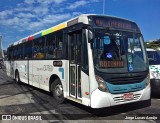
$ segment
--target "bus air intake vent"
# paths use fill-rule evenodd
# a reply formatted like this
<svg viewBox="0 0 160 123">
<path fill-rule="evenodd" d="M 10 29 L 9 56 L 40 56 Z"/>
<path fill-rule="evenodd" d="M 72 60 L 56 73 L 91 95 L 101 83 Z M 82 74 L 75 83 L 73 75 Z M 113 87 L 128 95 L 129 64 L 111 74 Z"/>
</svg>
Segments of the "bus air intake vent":
<svg viewBox="0 0 160 123">
<path fill-rule="evenodd" d="M 118 77 L 110 78 L 109 82 L 113 84 L 125 84 L 138 83 L 142 82 L 145 78 L 145 76 L 130 76 L 132 77 L 128 76 L 124 76 L 126 77 Z"/>
</svg>

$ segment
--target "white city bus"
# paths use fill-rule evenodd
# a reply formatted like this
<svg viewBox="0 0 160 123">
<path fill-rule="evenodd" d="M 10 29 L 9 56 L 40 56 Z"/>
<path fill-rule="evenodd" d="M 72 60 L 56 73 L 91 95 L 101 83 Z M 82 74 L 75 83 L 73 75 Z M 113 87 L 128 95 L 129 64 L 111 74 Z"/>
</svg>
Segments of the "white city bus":
<svg viewBox="0 0 160 123">
<path fill-rule="evenodd" d="M 148 48 L 147 47 L 147 52 L 149 61 L 150 77 L 151 93 L 155 95 L 160 96 L 160 51 Z"/>
<path fill-rule="evenodd" d="M 8 59 L 6 67 L 7 71 L 7 75 L 15 79 L 17 83 L 22 82 L 53 93 L 54 98 L 61 104 L 66 99 L 72 100 L 78 103 L 94 108 L 99 108 L 106 107 L 128 103 L 142 101 L 150 101 L 150 88 L 149 69 L 143 38 L 139 28 L 136 23 L 122 18 L 100 15 L 83 14 L 75 18 L 45 30 L 44 30 L 20 40 L 10 45 L 7 50 L 7 55 Z M 134 49 L 136 48 L 140 49 L 137 54 Z"/>
</svg>

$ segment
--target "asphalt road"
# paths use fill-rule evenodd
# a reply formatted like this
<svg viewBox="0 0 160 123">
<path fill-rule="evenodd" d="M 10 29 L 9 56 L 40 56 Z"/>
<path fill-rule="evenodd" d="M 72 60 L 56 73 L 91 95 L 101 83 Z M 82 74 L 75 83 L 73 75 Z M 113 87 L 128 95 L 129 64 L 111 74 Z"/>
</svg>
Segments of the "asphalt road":
<svg viewBox="0 0 160 123">
<path fill-rule="evenodd" d="M 0 116 L 2 120 L 2 115 L 21 116 L 19 120 L 26 117 L 31 116 L 37 116 L 36 118 L 39 120 L 44 120 L 47 122 L 53 121 L 60 122 L 81 122 L 79 121 L 88 122 L 99 122 L 97 123 L 106 122 L 134 122 L 137 118 L 136 122 L 145 122 L 143 123 L 150 122 L 160 122 L 160 98 L 156 97 L 152 97 L 151 104 L 151 106 L 147 107 L 142 103 L 137 103 L 124 105 L 113 107 L 94 110 L 85 106 L 78 104 L 68 100 L 63 104 L 57 104 L 51 94 L 47 92 L 31 86 L 25 84 L 17 85 L 14 80 L 7 76 L 5 72 L 5 69 L 0 69 Z M 132 120 L 126 120 L 126 118 L 130 119 L 134 119 L 134 121 Z M 157 120 L 153 120 L 157 118 L 159 119 Z"/>
</svg>

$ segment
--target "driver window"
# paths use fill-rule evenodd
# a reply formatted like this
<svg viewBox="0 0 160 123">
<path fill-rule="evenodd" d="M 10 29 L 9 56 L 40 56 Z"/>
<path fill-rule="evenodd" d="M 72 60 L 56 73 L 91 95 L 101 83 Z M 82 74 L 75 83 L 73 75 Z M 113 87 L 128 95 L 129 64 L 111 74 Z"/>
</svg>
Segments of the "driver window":
<svg viewBox="0 0 160 123">
<path fill-rule="evenodd" d="M 101 59 L 108 60 L 118 60 L 118 47 L 115 39 L 111 38 L 112 37 L 105 36 L 103 40 L 103 41 L 102 45 L 103 43 L 103 48 L 101 54 Z"/>
</svg>

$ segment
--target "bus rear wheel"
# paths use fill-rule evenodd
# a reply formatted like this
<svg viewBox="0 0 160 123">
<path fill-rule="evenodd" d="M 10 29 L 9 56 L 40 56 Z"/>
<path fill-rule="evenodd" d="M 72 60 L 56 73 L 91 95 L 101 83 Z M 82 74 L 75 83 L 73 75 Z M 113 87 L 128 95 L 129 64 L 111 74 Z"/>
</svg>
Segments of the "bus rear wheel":
<svg viewBox="0 0 160 123">
<path fill-rule="evenodd" d="M 15 80 L 17 84 L 20 84 L 20 80 L 19 73 L 20 72 L 16 71 L 15 76 Z"/>
<path fill-rule="evenodd" d="M 57 79 L 51 84 L 52 90 L 52 92 L 53 96 L 57 102 L 61 104 L 62 103 L 64 102 L 65 98 L 64 99 L 63 89 L 62 85 L 59 79 Z"/>
</svg>

